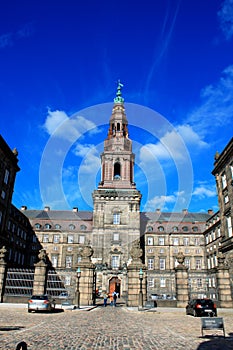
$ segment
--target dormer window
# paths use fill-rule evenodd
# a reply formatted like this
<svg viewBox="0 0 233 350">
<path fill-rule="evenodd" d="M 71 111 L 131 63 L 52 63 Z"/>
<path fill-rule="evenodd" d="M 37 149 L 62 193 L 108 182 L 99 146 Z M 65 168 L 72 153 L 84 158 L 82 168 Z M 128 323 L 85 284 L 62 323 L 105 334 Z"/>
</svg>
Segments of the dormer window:
<svg viewBox="0 0 233 350">
<path fill-rule="evenodd" d="M 49 224 L 45 224 L 45 229 L 51 229 L 51 225 Z"/>
</svg>

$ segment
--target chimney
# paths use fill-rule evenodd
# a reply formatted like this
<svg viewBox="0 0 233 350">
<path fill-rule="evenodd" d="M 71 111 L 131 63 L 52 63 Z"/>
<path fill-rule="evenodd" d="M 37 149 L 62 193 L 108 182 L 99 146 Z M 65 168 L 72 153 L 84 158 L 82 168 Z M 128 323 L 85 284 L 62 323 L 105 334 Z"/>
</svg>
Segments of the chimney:
<svg viewBox="0 0 233 350">
<path fill-rule="evenodd" d="M 45 206 L 44 209 L 44 211 L 50 211 L 50 207 L 49 206 Z"/>
<path fill-rule="evenodd" d="M 78 207 L 73 207 L 72 211 L 74 212 L 78 212 Z"/>
<path fill-rule="evenodd" d="M 215 212 L 211 209 L 208 209 L 208 213 L 209 215 L 213 215 L 214 213 Z"/>
<path fill-rule="evenodd" d="M 26 211 L 27 210 L 27 206 L 21 206 L 21 211 Z"/>
<path fill-rule="evenodd" d="M 160 208 L 158 208 L 157 207 L 156 212 L 160 213 Z"/>
<path fill-rule="evenodd" d="M 188 209 L 184 209 L 182 210 L 183 214 L 187 214 L 188 213 Z"/>
</svg>

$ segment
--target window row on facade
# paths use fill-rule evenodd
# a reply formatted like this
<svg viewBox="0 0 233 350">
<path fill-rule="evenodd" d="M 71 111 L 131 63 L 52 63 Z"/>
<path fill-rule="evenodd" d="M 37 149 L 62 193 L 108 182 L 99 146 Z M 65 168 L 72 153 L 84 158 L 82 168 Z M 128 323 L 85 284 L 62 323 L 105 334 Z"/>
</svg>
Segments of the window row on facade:
<svg viewBox="0 0 233 350">
<path fill-rule="evenodd" d="M 169 267 L 165 266 L 167 265 L 167 261 L 168 259 L 164 257 L 162 257 L 158 259 L 152 258 L 148 258 L 147 261 L 147 266 L 148 270 L 165 270 Z M 184 263 L 186 267 L 190 269 L 201 270 L 203 267 L 203 261 L 202 257 L 192 257 L 194 258 L 185 257 L 185 259 Z M 178 264 L 177 258 L 175 257 L 171 257 L 172 265 L 174 269 Z"/>
<path fill-rule="evenodd" d="M 44 224 L 46 225 L 39 224 L 41 223 L 36 223 L 34 226 L 37 230 L 42 229 L 51 230 L 49 229 L 61 230 L 62 228 L 63 227 L 59 224 L 52 225 L 49 223 Z M 79 228 L 82 232 L 83 231 L 87 230 L 87 226 L 82 224 L 82 225 L 79 226 Z M 75 230 L 76 228 L 77 227 L 73 224 L 70 224 L 68 227 L 69 230 Z"/>
<path fill-rule="evenodd" d="M 200 246 L 198 245 L 203 244 L 203 242 L 200 238 L 200 237 L 176 237 L 167 237 L 167 240 L 165 236 L 154 237 L 152 236 L 147 236 L 147 242 L 146 242 L 148 246 L 161 245 L 159 246 L 168 245 L 168 244 L 171 245 L 177 246 L 182 245 L 186 246 L 191 245 Z"/>
<path fill-rule="evenodd" d="M 184 226 L 181 228 L 180 228 L 177 226 L 173 226 L 171 230 L 173 232 L 181 232 L 179 231 L 188 232 L 190 230 L 188 226 Z M 154 227 L 150 225 L 150 226 L 147 227 L 147 232 L 157 231 L 159 232 L 163 232 L 165 231 L 165 227 L 163 226 L 158 226 L 155 230 Z M 191 228 L 192 232 L 198 232 L 199 230 L 198 226 L 194 226 Z"/>
</svg>

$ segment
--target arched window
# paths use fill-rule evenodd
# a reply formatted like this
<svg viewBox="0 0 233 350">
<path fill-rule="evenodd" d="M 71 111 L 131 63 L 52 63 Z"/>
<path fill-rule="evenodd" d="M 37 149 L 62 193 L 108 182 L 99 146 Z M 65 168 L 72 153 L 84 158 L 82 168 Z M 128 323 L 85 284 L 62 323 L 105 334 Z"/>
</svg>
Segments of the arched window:
<svg viewBox="0 0 233 350">
<path fill-rule="evenodd" d="M 80 229 L 83 231 L 85 231 L 87 228 L 88 227 L 84 225 L 80 225 Z"/>
<path fill-rule="evenodd" d="M 121 175 L 121 166 L 119 162 L 116 162 L 114 165 L 114 179 L 120 179 Z"/>
<path fill-rule="evenodd" d="M 55 229 L 60 229 L 61 227 L 61 225 L 57 224 L 55 224 Z"/>
<path fill-rule="evenodd" d="M 40 229 L 41 225 L 38 223 L 36 223 L 35 226 L 36 229 Z"/>
<path fill-rule="evenodd" d="M 75 229 L 75 225 L 71 224 L 70 223 L 69 228 L 70 230 L 74 230 Z"/>
<path fill-rule="evenodd" d="M 50 229 L 51 227 L 51 225 L 49 224 L 45 224 L 45 229 Z"/>
<path fill-rule="evenodd" d="M 148 226 L 147 229 L 148 233 L 149 232 L 153 231 L 153 227 L 152 226 Z"/>
</svg>

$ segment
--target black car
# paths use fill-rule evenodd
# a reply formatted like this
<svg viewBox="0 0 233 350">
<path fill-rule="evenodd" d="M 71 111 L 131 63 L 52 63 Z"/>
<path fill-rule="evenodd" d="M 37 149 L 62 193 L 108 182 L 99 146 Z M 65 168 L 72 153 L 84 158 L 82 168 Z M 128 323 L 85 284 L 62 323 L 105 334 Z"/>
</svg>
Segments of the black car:
<svg viewBox="0 0 233 350">
<path fill-rule="evenodd" d="M 217 309 L 216 304 L 210 299 L 206 298 L 204 299 L 193 299 L 189 301 L 187 306 L 186 307 L 186 315 L 192 315 L 195 317 L 207 316 L 214 317 L 212 316 L 217 316 Z"/>
</svg>

